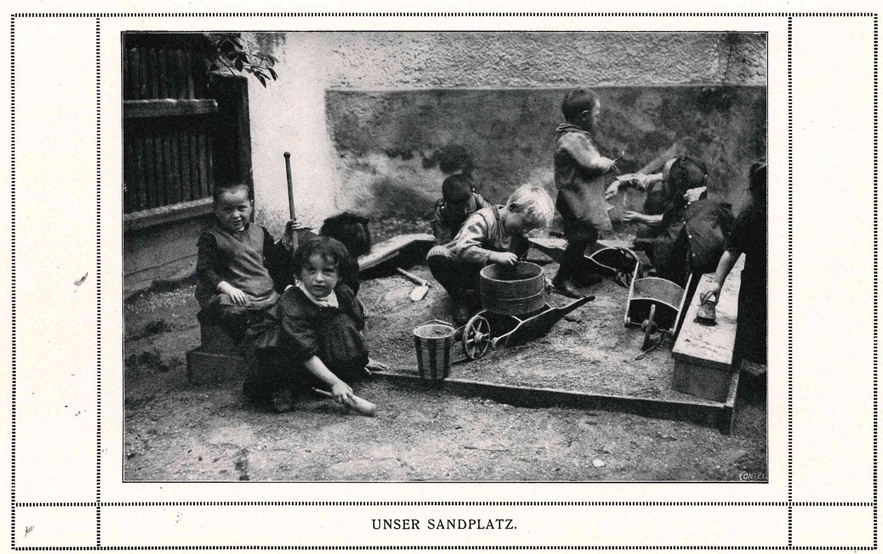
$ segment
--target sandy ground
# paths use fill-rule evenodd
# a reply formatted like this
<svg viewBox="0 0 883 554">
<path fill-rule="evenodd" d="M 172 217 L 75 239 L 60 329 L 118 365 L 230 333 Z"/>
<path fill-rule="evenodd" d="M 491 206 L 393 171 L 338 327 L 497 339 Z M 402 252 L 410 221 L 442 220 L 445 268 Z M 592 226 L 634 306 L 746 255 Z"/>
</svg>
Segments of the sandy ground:
<svg viewBox="0 0 883 554">
<path fill-rule="evenodd" d="M 766 401 L 762 392 L 740 390 L 733 435 L 726 437 L 713 428 L 685 422 L 658 420 L 625 414 L 557 408 L 525 409 L 478 398 L 460 398 L 437 391 L 415 392 L 385 380 L 371 380 L 354 385 L 357 393 L 380 406 L 377 418 L 357 417 L 324 398 L 303 397 L 293 412 L 279 415 L 245 402 L 238 382 L 193 388 L 186 380 L 185 352 L 200 344 L 192 282 L 141 294 L 126 302 L 126 442 L 125 479 L 135 481 L 660 481 L 734 481 L 766 477 Z M 598 298 L 563 320 L 545 337 L 521 346 L 491 350 L 482 360 L 454 365 L 452 375 L 495 382 L 590 391 L 625 392 L 650 397 L 670 397 L 671 358 L 668 348 L 659 349 L 640 362 L 634 362 L 642 337 L 640 330 L 622 327 L 623 289 L 606 282 L 593 291 Z M 413 321 L 446 315 L 447 299 L 436 287 L 417 305 L 406 298 L 412 286 L 396 275 L 365 282 L 363 294 L 372 311 L 370 335 L 373 354 L 405 371 L 415 371 L 410 334 Z"/>
<path fill-rule="evenodd" d="M 418 392 L 386 380 L 367 380 L 354 385 L 357 394 L 379 405 L 375 419 L 351 414 L 329 400 L 311 396 L 300 398 L 294 411 L 280 415 L 244 401 L 240 381 L 208 386 L 190 386 L 186 380 L 185 352 L 200 345 L 192 281 L 135 295 L 126 302 L 125 479 L 135 481 L 674 481 L 732 481 L 766 479 L 766 393 L 743 386 L 738 393 L 734 434 L 723 436 L 717 429 L 687 422 L 659 420 L 626 414 L 559 408 L 527 409 L 478 398 L 463 398 L 436 391 Z M 515 385 L 667 399 L 692 398 L 670 390 L 672 361 L 669 343 L 638 361 L 643 332 L 622 325 L 628 291 L 609 281 L 587 290 L 597 298 L 564 318 L 545 336 L 521 345 L 490 350 L 483 359 L 454 365 L 450 373 L 455 377 Z M 432 318 L 448 319 L 449 307 L 443 290 L 434 286 L 424 300 L 415 304 L 407 297 L 414 285 L 395 274 L 364 281 L 361 295 L 369 310 L 369 344 L 373 356 L 405 372 L 416 372 L 412 328 Z M 549 303 L 558 304 L 570 301 L 553 294 Z M 417 265 L 412 271 L 428 277 L 427 268 Z"/>
</svg>

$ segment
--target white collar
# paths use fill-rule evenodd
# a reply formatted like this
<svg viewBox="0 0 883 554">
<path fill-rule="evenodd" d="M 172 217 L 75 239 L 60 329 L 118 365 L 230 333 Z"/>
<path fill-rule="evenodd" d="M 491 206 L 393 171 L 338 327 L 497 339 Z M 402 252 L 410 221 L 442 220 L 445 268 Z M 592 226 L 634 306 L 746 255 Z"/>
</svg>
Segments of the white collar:
<svg viewBox="0 0 883 554">
<path fill-rule="evenodd" d="M 321 307 L 329 307 L 338 308 L 339 304 L 336 293 L 333 290 L 330 294 L 323 298 L 316 298 L 305 286 L 302 281 L 298 280 L 297 284 L 297 288 L 301 290 L 311 302 Z"/>
</svg>

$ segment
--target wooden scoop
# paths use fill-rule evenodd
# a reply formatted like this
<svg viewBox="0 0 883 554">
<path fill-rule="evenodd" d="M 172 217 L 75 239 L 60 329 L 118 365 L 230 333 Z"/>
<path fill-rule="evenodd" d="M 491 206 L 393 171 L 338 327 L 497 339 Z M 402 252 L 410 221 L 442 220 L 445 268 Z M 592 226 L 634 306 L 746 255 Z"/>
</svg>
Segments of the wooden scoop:
<svg viewBox="0 0 883 554">
<path fill-rule="evenodd" d="M 410 299 L 415 302 L 422 300 L 428 292 L 428 282 L 407 271 L 397 267 L 397 271 L 409 280 L 417 285 L 410 293 Z"/>
<path fill-rule="evenodd" d="M 345 401 L 345 405 L 352 410 L 362 415 L 369 417 L 374 417 L 376 414 L 376 405 L 355 395 L 351 395 L 352 399 L 347 398 Z M 329 392 L 318 388 L 313 388 L 312 390 L 320 394 L 333 399 L 333 395 Z"/>
</svg>

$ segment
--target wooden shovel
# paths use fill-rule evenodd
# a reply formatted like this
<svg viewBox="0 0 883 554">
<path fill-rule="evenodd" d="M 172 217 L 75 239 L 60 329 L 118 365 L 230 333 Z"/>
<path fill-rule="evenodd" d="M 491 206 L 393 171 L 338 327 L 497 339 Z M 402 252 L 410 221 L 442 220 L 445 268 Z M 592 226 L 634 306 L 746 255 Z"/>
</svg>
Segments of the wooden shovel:
<svg viewBox="0 0 883 554">
<path fill-rule="evenodd" d="M 396 268 L 399 273 L 418 286 L 413 289 L 409 295 L 411 300 L 415 302 L 422 300 L 428 292 L 428 282 L 407 271 L 400 268 Z"/>
</svg>

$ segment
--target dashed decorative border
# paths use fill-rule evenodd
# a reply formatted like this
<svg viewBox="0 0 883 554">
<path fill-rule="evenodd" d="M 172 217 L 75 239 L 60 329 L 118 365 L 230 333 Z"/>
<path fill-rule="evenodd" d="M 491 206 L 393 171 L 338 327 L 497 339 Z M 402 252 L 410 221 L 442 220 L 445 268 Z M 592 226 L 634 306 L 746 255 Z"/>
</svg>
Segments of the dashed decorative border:
<svg viewBox="0 0 883 554">
<path fill-rule="evenodd" d="M 96 456 L 96 546 L 101 547 L 101 473 L 102 451 L 101 426 L 102 390 L 102 338 L 101 265 L 101 121 L 101 37 L 100 18 L 96 18 L 95 25 L 96 89 L 96 232 L 96 292 L 97 310 L 96 317 L 97 321 L 96 338 L 97 342 L 96 379 L 97 392 L 96 431 L 97 435 Z"/>
<path fill-rule="evenodd" d="M 15 16 L 10 17 L 10 98 L 11 120 L 10 154 L 11 226 L 11 367 L 12 371 L 11 388 L 11 517 L 11 548 L 15 548 L 16 492 L 16 409 L 17 391 L 16 374 L 17 360 L 16 266 L 16 150 L 15 133 L 16 129 L 15 80 Z"/>
<path fill-rule="evenodd" d="M 25 551 L 79 551 L 112 550 L 116 551 L 221 550 L 563 550 L 784 550 L 868 551 L 877 549 L 877 275 L 878 267 L 876 238 L 878 209 L 877 182 L 877 117 L 878 15 L 872 12 L 652 12 L 296 12 L 183 12 L 179 13 L 71 12 L 39 13 L 28 12 L 10 15 L 11 183 L 11 321 L 12 325 L 11 482 L 11 549 Z M 167 18 L 174 17 L 421 17 L 570 17 L 787 17 L 788 164 L 788 457 L 787 502 L 435 502 L 431 501 L 347 502 L 101 502 L 101 405 L 102 399 L 101 348 L 102 325 L 101 302 L 101 33 L 100 20 L 104 18 L 129 17 Z M 792 34 L 794 17 L 873 17 L 874 149 L 874 186 L 873 221 L 874 226 L 873 375 L 873 502 L 793 502 L 793 491 L 793 169 Z M 96 86 L 96 271 L 97 403 L 96 500 L 92 502 L 50 502 L 20 503 L 16 501 L 15 470 L 17 337 L 16 332 L 16 269 L 15 246 L 16 231 L 15 90 L 15 20 L 19 18 L 95 18 Z M 486 546 L 204 546 L 101 547 L 101 507 L 169 507 L 210 506 L 337 506 L 341 507 L 384 506 L 670 506 L 738 507 L 743 506 L 788 507 L 788 541 L 787 546 Z M 96 547 L 17 547 L 15 543 L 15 509 L 35 507 L 94 507 L 96 511 Z M 793 507 L 873 507 L 873 546 L 845 547 L 813 547 L 793 545 Z"/>
<path fill-rule="evenodd" d="M 589 501 L 417 501 L 167 501 L 165 502 L 102 502 L 99 506 L 108 507 L 200 507 L 205 506 L 220 507 L 267 506 L 309 507 L 325 507 L 329 506 L 346 507 L 384 507 L 421 506 L 444 507 L 459 506 L 480 507 L 510 506 L 525 507 L 558 507 L 569 506 L 592 507 L 616 507 L 633 506 L 656 507 L 784 507 L 788 506 L 801 507 L 872 507 L 876 505 L 872 502 L 714 502 L 691 502 Z M 32 503 L 18 503 L 17 507 L 23 508 L 46 507 L 87 507 L 98 506 L 97 502 L 36 502 Z"/>
<path fill-rule="evenodd" d="M 553 550 L 570 551 L 574 550 L 587 551 L 609 550 L 626 551 L 639 550 L 646 551 L 650 550 L 753 551 L 867 551 L 876 550 L 876 547 L 860 546 L 853 547 L 843 546 L 832 547 L 790 546 L 688 546 L 679 545 L 659 546 L 609 546 L 563 545 L 538 546 L 534 545 L 518 546 L 501 545 L 473 546 L 468 545 L 396 546 L 383 546 L 367 545 L 363 546 L 345 545 L 310 546 L 263 546 L 249 545 L 243 546 L 220 545 L 216 546 L 159 546 L 137 547 L 126 546 L 114 547 L 18 547 L 18 551 L 167 551 L 175 550 L 200 551 L 254 550 L 287 551 L 322 551 L 326 550 L 343 551 L 408 551 L 415 550 L 450 551 L 454 550 L 473 551 L 498 550 L 504 551 L 519 550 L 542 551 Z"/>
<path fill-rule="evenodd" d="M 793 546 L 793 508 L 790 504 L 793 500 L 793 106 L 792 55 L 793 33 L 793 18 L 789 17 L 787 21 L 787 91 L 788 167 L 788 251 L 787 258 L 788 275 L 787 279 L 788 297 L 787 306 L 788 328 L 787 351 L 788 358 L 787 383 L 788 420 L 787 432 L 788 436 L 787 461 L 787 498 L 788 502 L 787 533 L 788 547 Z"/>
<path fill-rule="evenodd" d="M 27 12 L 12 15 L 15 17 L 44 18 L 59 17 L 63 18 L 86 17 L 90 18 L 139 17 L 163 18 L 172 17 L 315 17 L 319 18 L 340 17 L 417 17 L 421 18 L 462 17 L 491 17 L 495 18 L 508 17 L 639 17 L 816 17 L 872 17 L 876 15 L 872 12 L 648 12 L 176 12 L 88 12 L 84 13 L 70 12 L 40 13 Z"/>
<path fill-rule="evenodd" d="M 873 259 L 873 284 L 874 288 L 873 303 L 873 445 L 873 544 L 877 546 L 878 518 L 877 502 L 878 494 L 877 488 L 878 470 L 877 441 L 878 419 L 877 414 L 878 376 L 877 372 L 878 364 L 878 325 L 877 321 L 878 311 L 878 298 L 877 294 L 878 276 L 878 244 L 877 240 L 878 218 L 878 108 L 878 18 L 875 13 L 873 20 L 873 86 L 874 90 L 873 109 L 873 132 L 874 142 L 873 165 L 873 183 L 874 189 L 873 212 L 873 224 L 874 228 L 873 245 L 874 254 Z"/>
</svg>

